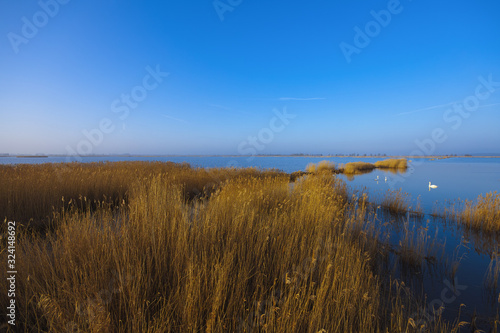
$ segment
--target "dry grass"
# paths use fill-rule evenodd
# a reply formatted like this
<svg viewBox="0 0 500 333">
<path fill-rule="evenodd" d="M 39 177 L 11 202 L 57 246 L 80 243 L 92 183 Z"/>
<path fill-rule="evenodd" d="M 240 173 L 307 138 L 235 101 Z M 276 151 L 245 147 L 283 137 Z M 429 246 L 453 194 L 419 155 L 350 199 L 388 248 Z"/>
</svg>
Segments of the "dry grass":
<svg viewBox="0 0 500 333">
<path fill-rule="evenodd" d="M 351 162 L 349 163 L 348 163 L 344 166 L 343 173 L 348 174 L 359 174 L 368 172 L 376 168 L 373 164 L 365 162 Z"/>
<path fill-rule="evenodd" d="M 355 162 L 347 163 L 342 171 L 346 174 L 359 174 L 368 172 L 376 168 L 388 169 L 395 170 L 401 170 L 407 168 L 407 162 L 404 158 L 402 159 L 389 159 L 382 161 L 375 162 L 375 164 L 364 162 Z"/>
<path fill-rule="evenodd" d="M 314 174 L 320 173 L 331 172 L 336 172 L 335 164 L 334 163 L 329 161 L 324 160 L 317 163 L 319 164 L 309 163 L 306 167 L 306 172 Z"/>
<path fill-rule="evenodd" d="M 7 218 L 29 224 L 40 229 L 46 228 L 62 210 L 76 204 L 84 211 L 87 207 L 92 209 L 100 202 L 105 202 L 117 206 L 123 201 L 128 202 L 131 186 L 136 182 L 144 182 L 150 179 L 154 175 L 160 174 L 171 175 L 170 179 L 172 184 L 183 184 L 183 195 L 189 199 L 209 195 L 224 181 L 231 178 L 243 176 L 249 176 L 284 175 L 277 171 L 263 171 L 252 168 L 241 169 L 231 168 L 196 169 L 190 167 L 188 163 L 178 164 L 170 162 L 165 163 L 157 162 L 124 162 L 104 163 L 71 163 L 32 165 L 0 165 L 0 220 Z"/>
<path fill-rule="evenodd" d="M 485 279 L 485 284 L 488 290 L 493 290 L 495 295 L 498 288 L 498 284 L 500 280 L 500 258 L 498 253 L 495 253 L 492 257 L 489 265 Z M 498 297 L 500 300 L 500 295 Z"/>
<path fill-rule="evenodd" d="M 438 212 L 437 215 L 440 215 L 449 220 L 454 220 L 466 228 L 472 230 L 484 232 L 491 232 L 496 233 L 500 231 L 500 194 L 496 192 L 491 192 L 484 195 L 480 194 L 476 200 L 468 200 L 457 202 L 449 206 L 444 208 L 442 213 Z"/>
<path fill-rule="evenodd" d="M 389 213 L 397 215 L 410 213 L 415 216 L 420 217 L 424 216 L 422 206 L 421 208 L 419 199 L 414 207 L 411 206 L 411 198 L 409 194 L 400 190 L 392 190 L 390 189 L 385 192 L 385 194 L 381 202 L 381 206 L 389 212 Z"/>
<path fill-rule="evenodd" d="M 317 165 L 314 163 L 309 163 L 306 167 L 306 172 L 313 174 L 316 172 Z"/>
<path fill-rule="evenodd" d="M 389 159 L 381 161 L 378 161 L 374 164 L 376 168 L 400 169 L 407 169 L 407 161 L 404 157 L 400 159 Z"/>
<path fill-rule="evenodd" d="M 319 162 L 318 164 L 310 163 L 306 166 L 306 172 L 313 174 L 324 172 L 343 173 L 348 175 L 361 174 L 369 172 L 377 168 L 389 169 L 391 171 L 395 171 L 405 169 L 407 168 L 407 162 L 404 158 L 402 159 L 388 159 L 383 161 L 379 161 L 374 164 L 366 162 L 351 162 L 341 166 L 337 169 L 334 163 L 326 160 Z"/>
<path fill-rule="evenodd" d="M 116 164 L 71 165 L 58 184 L 48 185 L 56 181 L 58 172 L 47 166 L 19 167 L 13 170 L 1 169 L 0 182 L 9 186 L 1 193 L 2 215 L 24 224 L 32 213 L 41 218 L 50 214 L 51 205 L 65 209 L 53 217 L 57 226 L 43 235 L 30 230 L 19 230 L 17 245 L 17 309 L 19 329 L 25 331 L 80 332 L 317 332 L 323 330 L 330 332 L 416 332 L 420 329 L 409 315 L 417 310 L 415 302 L 404 288 L 384 285 L 372 267 L 378 254 L 376 238 L 366 236 L 362 239 L 354 233 L 365 220 L 366 202 L 354 205 L 347 197 L 345 184 L 328 174 L 302 178 L 291 188 L 288 176 L 275 172 L 228 169 L 203 170 L 176 165 L 120 163 Z M 434 332 L 448 332 L 452 329 L 438 320 L 428 330 Z M 5 307 L 7 303 L 6 293 L 0 293 L 0 306 Z M 6 251 L 3 239 L 0 260 L 5 263 Z M 94 205 L 85 204 L 84 195 L 96 201 Z M 22 213 L 23 204 L 31 204 L 28 213 Z M 3 290 L 6 277 L 3 270 L 0 276 Z M 61 207 L 61 195 L 65 195 L 65 206 Z"/>
<path fill-rule="evenodd" d="M 398 258 L 403 268 L 415 269 L 416 268 L 420 269 L 425 260 L 431 263 L 437 262 L 437 258 L 444 256 L 444 245 L 439 244 L 436 240 L 438 232 L 437 227 L 433 238 L 428 234 L 429 230 L 429 225 L 417 227 L 414 223 L 411 228 L 408 220 L 403 226 L 403 234 L 399 243 L 398 252 Z"/>
</svg>

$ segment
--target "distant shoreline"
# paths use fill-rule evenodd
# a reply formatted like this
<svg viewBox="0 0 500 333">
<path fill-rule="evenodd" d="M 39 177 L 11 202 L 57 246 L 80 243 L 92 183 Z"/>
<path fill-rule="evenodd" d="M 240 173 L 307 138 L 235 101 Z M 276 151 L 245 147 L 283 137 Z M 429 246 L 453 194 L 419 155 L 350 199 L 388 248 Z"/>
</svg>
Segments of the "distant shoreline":
<svg viewBox="0 0 500 333">
<path fill-rule="evenodd" d="M 219 155 L 215 154 L 201 155 L 163 155 L 157 154 L 151 155 L 129 154 L 131 155 L 115 154 L 111 154 L 109 155 L 89 155 L 79 156 L 84 158 L 95 157 L 232 157 L 230 158 L 239 157 L 285 157 L 308 158 L 349 158 L 364 159 L 368 158 L 373 159 L 401 158 L 414 159 L 421 158 L 434 159 L 436 160 L 441 159 L 464 158 L 500 158 L 500 155 L 480 155 L 476 156 L 464 155 L 451 156 L 445 155 L 432 155 L 426 156 L 416 155 L 418 156 L 404 155 L 366 156 L 336 155 L 298 155 L 294 154 L 260 155 Z M 69 155 L 0 155 L 0 158 L 38 158 L 61 157 L 75 158 L 77 156 Z"/>
<path fill-rule="evenodd" d="M 1 156 L 4 157 L 8 157 L 25 158 L 46 158 L 51 157 L 48 155 L 14 155 L 10 156 Z"/>
</svg>

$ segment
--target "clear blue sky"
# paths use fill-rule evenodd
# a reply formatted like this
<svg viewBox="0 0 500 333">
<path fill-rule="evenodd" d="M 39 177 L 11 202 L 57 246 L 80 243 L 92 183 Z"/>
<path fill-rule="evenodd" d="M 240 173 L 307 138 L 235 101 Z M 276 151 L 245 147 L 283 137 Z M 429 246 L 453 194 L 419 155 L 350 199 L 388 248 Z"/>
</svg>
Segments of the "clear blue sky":
<svg viewBox="0 0 500 333">
<path fill-rule="evenodd" d="M 439 1 L 421 0 L 383 1 L 270 1 L 228 0 L 214 1 L 98 1 L 60 0 L 24 1 L 4 0 L 0 5 L 0 153 L 86 153 L 193 154 L 288 153 L 389 153 L 408 154 L 417 149 L 441 153 L 500 152 L 500 84 L 484 86 L 478 78 L 500 82 L 500 3 L 496 0 L 472 1 Z M 295 118 L 275 118 L 285 110 Z M 458 113 L 465 102 L 471 111 Z M 417 145 L 416 139 L 428 144 L 422 148 Z"/>
</svg>

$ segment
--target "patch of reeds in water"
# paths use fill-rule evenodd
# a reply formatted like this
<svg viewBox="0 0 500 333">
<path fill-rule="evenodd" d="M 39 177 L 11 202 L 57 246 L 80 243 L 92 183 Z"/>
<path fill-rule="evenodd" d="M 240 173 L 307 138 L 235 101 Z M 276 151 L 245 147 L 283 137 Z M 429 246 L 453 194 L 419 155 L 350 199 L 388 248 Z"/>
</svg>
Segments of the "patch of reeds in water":
<svg viewBox="0 0 500 333">
<path fill-rule="evenodd" d="M 387 159 L 382 161 L 378 161 L 374 164 L 376 168 L 381 168 L 381 169 L 385 168 L 392 169 L 407 169 L 407 160 L 404 158 L 400 159 Z"/>
<path fill-rule="evenodd" d="M 444 245 L 440 245 L 437 241 L 438 230 L 436 229 L 434 236 L 429 235 L 429 225 L 421 226 L 417 227 L 414 223 L 411 227 L 408 220 L 403 226 L 403 235 L 399 243 L 398 251 L 400 263 L 404 266 L 412 268 L 420 268 L 424 261 L 431 263 L 436 263 L 440 257 L 444 256 Z"/>
<path fill-rule="evenodd" d="M 486 194 L 482 194 L 475 200 L 458 201 L 439 210 L 435 209 L 435 215 L 441 216 L 448 220 L 452 220 L 457 222 L 462 226 L 469 229 L 484 232 L 492 232 L 496 233 L 500 232 L 500 194 L 495 191 Z"/>
<path fill-rule="evenodd" d="M 376 168 L 373 164 L 365 162 L 352 162 L 345 164 L 345 165 L 343 169 L 343 173 L 348 174 L 359 174 L 366 173 L 367 171 L 371 171 Z"/>
<path fill-rule="evenodd" d="M 322 161 L 317 164 L 312 163 L 308 164 L 306 168 L 306 172 L 311 173 L 327 172 L 342 173 L 349 175 L 361 174 L 365 173 L 370 172 L 376 168 L 387 169 L 391 171 L 402 170 L 407 170 L 407 160 L 403 158 L 404 159 L 388 159 L 383 161 L 379 161 L 374 164 L 366 162 L 350 162 L 340 166 L 337 169 L 333 163 L 328 161 Z"/>
<path fill-rule="evenodd" d="M 306 172 L 314 174 L 322 173 L 327 172 L 335 172 L 336 170 L 335 165 L 334 163 L 329 161 L 324 160 L 317 163 L 319 164 L 309 163 L 306 167 Z"/>
<path fill-rule="evenodd" d="M 393 190 L 389 189 L 385 193 L 380 206 L 392 214 L 405 214 L 410 213 L 414 216 L 421 217 L 424 215 L 423 210 L 418 199 L 414 208 L 411 204 L 411 199 L 409 194 L 402 191 L 401 189 L 397 190 Z"/>
</svg>

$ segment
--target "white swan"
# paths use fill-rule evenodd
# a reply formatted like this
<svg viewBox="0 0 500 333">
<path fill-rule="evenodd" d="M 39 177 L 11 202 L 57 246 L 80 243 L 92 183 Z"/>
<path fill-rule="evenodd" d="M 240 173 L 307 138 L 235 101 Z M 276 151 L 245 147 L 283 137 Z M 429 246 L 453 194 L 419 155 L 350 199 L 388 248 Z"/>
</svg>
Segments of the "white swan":
<svg viewBox="0 0 500 333">
<path fill-rule="evenodd" d="M 388 179 L 386 175 L 385 177 L 385 181 L 386 183 Z"/>
<path fill-rule="evenodd" d="M 378 182 L 379 180 L 379 176 L 377 176 L 376 179 L 373 179 Z"/>
<path fill-rule="evenodd" d="M 429 188 L 436 188 L 439 186 L 435 185 L 432 185 L 430 181 L 429 184 Z"/>
</svg>

